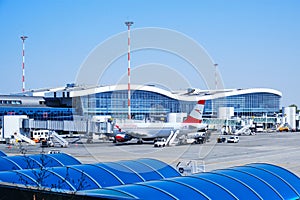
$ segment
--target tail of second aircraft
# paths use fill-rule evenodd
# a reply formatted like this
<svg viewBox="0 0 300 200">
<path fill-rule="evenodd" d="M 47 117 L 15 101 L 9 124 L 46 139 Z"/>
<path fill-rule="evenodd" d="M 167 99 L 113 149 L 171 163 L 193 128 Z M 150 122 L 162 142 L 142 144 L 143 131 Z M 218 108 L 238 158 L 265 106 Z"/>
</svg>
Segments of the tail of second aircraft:
<svg viewBox="0 0 300 200">
<path fill-rule="evenodd" d="M 199 100 L 196 105 L 188 116 L 186 120 L 182 122 L 185 123 L 201 123 L 202 121 L 202 116 L 204 108 L 205 100 Z"/>
</svg>

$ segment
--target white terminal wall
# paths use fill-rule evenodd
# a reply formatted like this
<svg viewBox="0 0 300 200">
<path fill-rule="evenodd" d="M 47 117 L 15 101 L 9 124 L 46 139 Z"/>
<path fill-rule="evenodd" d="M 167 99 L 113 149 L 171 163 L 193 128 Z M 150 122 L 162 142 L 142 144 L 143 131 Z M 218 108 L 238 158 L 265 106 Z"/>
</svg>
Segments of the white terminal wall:
<svg viewBox="0 0 300 200">
<path fill-rule="evenodd" d="M 234 107 L 219 107 L 218 118 L 225 119 L 229 119 L 234 116 Z"/>
<path fill-rule="evenodd" d="M 179 123 L 183 122 L 183 120 L 187 117 L 187 113 L 169 113 L 168 116 L 168 122 L 173 123 Z"/>
<path fill-rule="evenodd" d="M 296 108 L 294 107 L 284 107 L 283 112 L 285 118 L 286 116 L 286 123 L 288 123 L 291 127 L 292 129 L 296 129 Z"/>
</svg>

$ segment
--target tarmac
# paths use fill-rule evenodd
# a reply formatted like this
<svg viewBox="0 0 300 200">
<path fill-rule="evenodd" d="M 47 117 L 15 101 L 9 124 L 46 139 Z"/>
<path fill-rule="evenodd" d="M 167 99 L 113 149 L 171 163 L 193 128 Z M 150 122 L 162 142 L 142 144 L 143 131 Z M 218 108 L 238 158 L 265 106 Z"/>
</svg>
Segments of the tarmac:
<svg viewBox="0 0 300 200">
<path fill-rule="evenodd" d="M 35 154 L 43 152 L 47 153 L 49 151 L 55 149 L 73 156 L 83 163 L 94 163 L 136 159 L 143 158 L 154 158 L 165 162 L 175 167 L 180 162 L 196 161 L 199 164 L 208 172 L 216 169 L 220 169 L 249 164 L 250 163 L 268 163 L 280 166 L 294 173 L 300 177 L 300 145 L 299 147 L 300 136 L 300 132 L 290 132 L 286 133 L 258 133 L 252 136 L 239 136 L 241 140 L 237 143 L 217 143 L 218 133 L 213 133 L 209 142 L 202 144 L 195 144 L 172 146 L 161 148 L 155 148 L 152 143 L 136 144 L 134 141 L 128 144 L 118 145 L 108 142 L 96 140 L 91 144 L 82 143 L 76 144 L 70 144 L 68 148 L 54 147 L 56 148 L 41 148 L 39 145 L 35 146 L 19 145 L 21 146 L 10 146 L 3 144 L 0 145 L 0 150 L 4 152 L 8 155 L 20 155 L 21 151 L 25 154 Z M 230 137 L 225 135 L 221 137 Z"/>
</svg>

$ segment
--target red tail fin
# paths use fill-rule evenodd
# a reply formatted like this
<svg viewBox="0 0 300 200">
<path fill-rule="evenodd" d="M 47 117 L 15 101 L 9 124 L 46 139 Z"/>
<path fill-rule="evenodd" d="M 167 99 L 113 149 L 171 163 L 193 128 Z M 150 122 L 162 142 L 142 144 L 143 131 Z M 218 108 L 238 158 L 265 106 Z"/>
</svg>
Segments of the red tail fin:
<svg viewBox="0 0 300 200">
<path fill-rule="evenodd" d="M 186 120 L 182 123 L 201 123 L 202 121 L 202 116 L 204 108 L 205 100 L 199 100 L 198 102 L 191 112 L 188 116 Z"/>
<path fill-rule="evenodd" d="M 118 129 L 119 132 L 122 132 L 122 129 L 117 125 L 114 126 Z"/>
</svg>

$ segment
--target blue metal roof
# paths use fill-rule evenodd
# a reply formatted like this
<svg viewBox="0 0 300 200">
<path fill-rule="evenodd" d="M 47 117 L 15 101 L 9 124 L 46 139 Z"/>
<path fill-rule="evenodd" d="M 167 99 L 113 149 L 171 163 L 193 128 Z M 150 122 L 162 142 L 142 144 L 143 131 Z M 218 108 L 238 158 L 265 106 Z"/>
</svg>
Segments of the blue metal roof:
<svg viewBox="0 0 300 200">
<path fill-rule="evenodd" d="M 170 178 L 160 180 L 143 182 L 118 186 L 108 187 L 103 194 L 108 195 L 110 191 L 116 191 L 120 194 L 126 194 L 126 198 L 139 199 L 299 199 L 300 195 L 300 179 L 294 174 L 280 167 L 274 165 L 258 163 L 260 164 L 253 164 L 221 170 L 216 170 L 209 173 L 205 173 L 195 174 L 191 176 Z M 96 190 L 91 190 L 81 191 L 77 194 L 83 195 L 103 197 L 101 188 Z M 125 198 L 122 195 L 120 197 Z"/>
<path fill-rule="evenodd" d="M 300 180 L 297 176 L 295 179 L 295 175 L 291 173 L 283 173 L 282 168 L 272 165 L 274 169 L 269 169 L 271 168 L 269 164 L 250 164 L 252 165 L 247 165 L 243 167 L 237 167 L 232 169 L 243 172 L 255 177 L 259 179 L 259 181 L 264 182 L 266 186 L 265 187 L 269 187 L 277 193 L 280 197 L 280 198 L 287 199 L 292 199 L 296 197 L 300 197 L 300 189 L 299 191 Z M 288 182 L 287 180 L 292 179 L 290 178 L 294 178 L 293 181 Z"/>
<path fill-rule="evenodd" d="M 91 164 L 87 164 L 89 165 L 75 165 L 71 167 L 80 170 L 89 175 L 102 187 L 106 187 L 124 184 L 123 180 L 122 180 L 115 174 L 109 171 L 104 168 Z"/>
<path fill-rule="evenodd" d="M 216 199 L 220 198 L 220 195 L 224 200 L 229 199 L 233 199 L 234 197 L 230 192 L 230 191 L 225 190 L 217 184 L 213 183 L 213 182 L 202 179 L 200 179 L 196 177 L 188 177 L 180 178 L 181 177 L 172 179 L 172 181 L 176 181 L 176 182 L 184 184 L 188 187 L 191 187 L 198 191 L 199 191 L 199 193 L 203 194 L 211 199 Z M 203 190 L 203 186 L 204 187 L 206 188 L 204 192 Z"/>
<path fill-rule="evenodd" d="M 136 199 L 136 197 L 132 195 L 125 192 L 123 192 L 111 189 L 101 189 L 101 193 L 99 193 L 99 190 L 93 190 L 79 191 L 79 194 L 83 196 L 95 197 L 111 199 Z"/>
<path fill-rule="evenodd" d="M 146 158 L 142 159 L 139 159 L 136 161 L 144 164 L 156 170 L 157 172 L 158 173 L 165 178 L 176 177 L 180 176 L 179 172 L 174 169 L 174 168 L 167 164 L 161 161 L 153 159 Z"/>
<path fill-rule="evenodd" d="M 223 190 L 229 193 L 235 199 L 242 199 L 245 197 L 247 197 L 247 199 L 259 199 L 258 195 L 252 190 L 250 189 L 242 183 L 240 182 L 236 179 L 219 174 L 215 173 L 202 173 L 204 174 L 200 174 L 194 175 L 194 176 L 200 179 L 202 179 L 210 182 L 216 185 L 222 189 Z"/>
<path fill-rule="evenodd" d="M 187 193 L 190 200 L 191 199 L 207 199 L 207 198 L 204 193 L 203 195 L 200 191 L 181 183 L 175 181 L 169 180 L 165 180 L 167 181 L 154 181 L 143 183 L 137 183 L 140 185 L 150 186 L 157 189 L 157 190 L 168 191 L 167 194 L 178 199 L 183 199 L 187 197 Z M 174 188 L 170 191 L 168 189 L 170 188 Z"/>
<path fill-rule="evenodd" d="M 218 170 L 206 173 L 200 173 L 182 177 L 175 169 L 163 162 L 153 159 L 143 159 L 92 164 L 82 164 L 74 158 L 66 154 L 40 154 L 42 155 L 18 156 L 4 156 L 0 157 L 0 170 L 12 170 L 0 172 L 0 182 L 47 188 L 58 191 L 76 191 L 77 195 L 105 198 L 126 199 L 237 199 L 299 199 L 300 195 L 300 178 L 284 168 L 270 164 L 258 163 Z M 46 166 L 42 170 L 40 166 Z M 39 166 L 36 170 L 32 168 Z"/>
<path fill-rule="evenodd" d="M 4 157 L 0 157 L 0 171 L 16 170 L 22 169 L 18 164 L 13 161 L 9 159 L 7 159 L 7 156 L 2 156 Z"/>
<path fill-rule="evenodd" d="M 59 161 L 62 165 L 62 166 L 65 165 L 74 165 L 81 164 L 81 162 L 74 157 L 64 153 L 56 153 L 54 154 L 47 154 L 47 156 L 48 156 Z"/>
<path fill-rule="evenodd" d="M 150 180 L 159 180 L 159 179 L 175 177 L 180 176 L 179 172 L 178 172 L 172 167 L 161 161 L 153 159 L 139 159 L 137 160 L 130 160 L 114 162 L 109 162 L 96 164 L 96 166 L 98 166 L 108 171 L 113 174 L 120 179 L 121 179 L 123 184 L 127 184 L 139 182 L 142 182 Z"/>
<path fill-rule="evenodd" d="M 7 156 L 4 152 L 0 151 L 0 156 Z"/>
<path fill-rule="evenodd" d="M 32 169 L 41 167 L 41 164 L 37 161 L 36 160 L 31 158 L 28 156 L 19 155 L 17 156 L 9 156 L 5 157 L 9 160 L 10 160 L 15 163 L 22 169 Z"/>
<path fill-rule="evenodd" d="M 41 166 L 46 167 L 52 167 L 61 166 L 72 165 L 81 164 L 78 160 L 71 156 L 67 154 L 61 153 L 57 153 L 59 154 L 44 154 L 28 155 L 8 156 L 4 156 L 0 157 L 0 171 L 18 170 L 23 169 L 29 169 L 40 168 Z"/>
<path fill-rule="evenodd" d="M 172 177 L 181 175 L 175 169 L 160 161 L 152 159 L 143 159 L 139 160 L 125 161 L 90 164 L 73 165 L 57 167 L 31 169 L 25 168 L 24 169 L 25 163 L 19 162 L 24 165 L 19 168 L 25 170 L 10 171 L 0 172 L 0 180 L 4 182 L 15 183 L 26 185 L 37 186 L 54 189 L 75 191 L 95 189 L 134 183 L 144 182 L 148 180 L 155 180 Z M 42 158 L 37 155 L 30 157 L 22 157 L 22 159 L 42 159 L 47 161 L 48 157 L 48 153 L 47 156 Z M 48 162 L 44 162 L 44 166 L 49 166 Z M 21 159 L 21 157 L 14 157 L 15 160 Z M 50 154 L 54 156 L 59 154 Z"/>
<path fill-rule="evenodd" d="M 121 179 L 124 184 L 127 184 L 132 183 L 145 181 L 141 176 L 131 169 L 117 163 L 113 163 L 102 163 L 96 164 L 96 165 L 101 167 L 114 174 L 120 179 Z"/>
<path fill-rule="evenodd" d="M 160 179 L 165 178 L 163 175 L 153 168 L 150 167 L 150 166 L 138 161 L 121 161 L 117 163 L 131 169 L 136 173 L 140 174 L 143 180 L 147 181 L 150 180 L 156 180 Z M 155 162 L 157 161 L 153 161 L 151 162 Z"/>
<path fill-rule="evenodd" d="M 20 170 L 16 170 L 18 171 L 6 171 L 0 172 L 0 182 L 5 182 L 15 184 L 19 184 L 27 186 L 38 186 L 38 184 L 36 180 L 35 180 L 31 177 L 21 172 L 23 171 Z"/>
<path fill-rule="evenodd" d="M 281 198 L 280 194 L 275 191 L 272 187 L 268 187 L 270 186 L 265 182 L 263 180 L 262 182 L 260 178 L 244 172 L 233 169 L 226 169 L 222 170 L 218 170 L 217 174 L 221 174 L 232 177 L 233 178 L 238 177 L 238 180 L 242 182 L 248 186 L 248 187 L 253 189 L 262 199 L 281 199 Z"/>
<path fill-rule="evenodd" d="M 300 179 L 300 178 L 291 172 L 281 167 L 273 165 L 267 164 L 258 164 L 252 165 L 250 164 L 246 166 L 253 167 L 255 167 L 259 169 L 264 170 L 276 176 L 289 185 L 292 190 L 295 191 L 300 197 L 300 184 L 296 184 L 294 183 L 299 183 Z"/>
<path fill-rule="evenodd" d="M 132 196 L 137 199 L 165 199 L 163 200 L 171 199 L 175 199 L 177 198 L 164 190 L 157 189 L 157 188 L 146 185 L 136 184 L 129 184 L 131 185 L 126 185 L 126 187 L 122 186 L 116 186 L 111 188 L 113 189 L 120 192 L 124 192 L 131 195 Z"/>
</svg>

